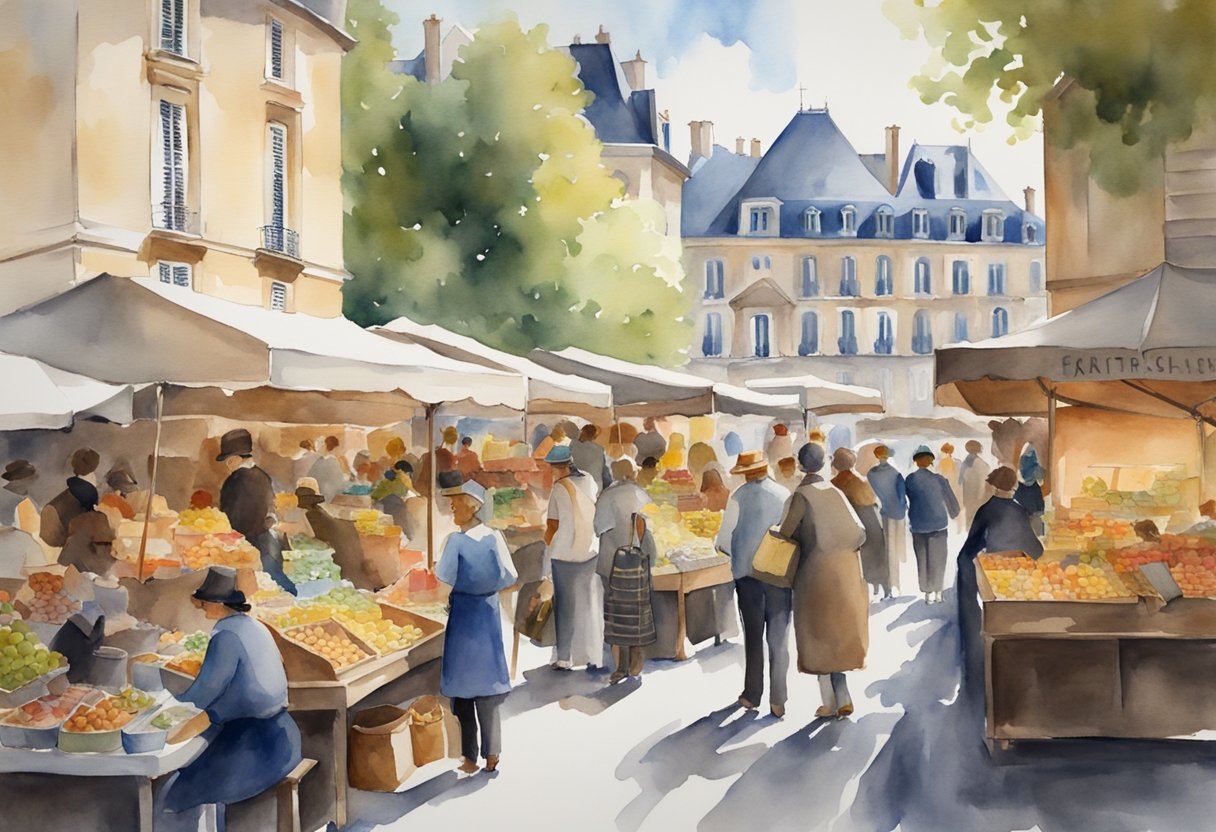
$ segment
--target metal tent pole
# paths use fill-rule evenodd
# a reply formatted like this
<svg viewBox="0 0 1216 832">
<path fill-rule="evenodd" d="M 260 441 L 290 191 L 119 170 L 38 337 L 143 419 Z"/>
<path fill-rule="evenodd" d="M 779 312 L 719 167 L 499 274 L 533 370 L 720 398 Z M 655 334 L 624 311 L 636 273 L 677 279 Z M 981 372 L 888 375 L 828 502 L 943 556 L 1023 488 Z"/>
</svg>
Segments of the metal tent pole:
<svg viewBox="0 0 1216 832">
<path fill-rule="evenodd" d="M 144 567 L 152 507 L 157 485 L 158 469 L 163 420 L 163 385 L 158 384 L 156 391 L 156 421 L 154 445 L 154 450 L 148 495 L 145 507 L 145 520 L 143 525 L 137 562 L 137 581 L 144 582 Z"/>
</svg>

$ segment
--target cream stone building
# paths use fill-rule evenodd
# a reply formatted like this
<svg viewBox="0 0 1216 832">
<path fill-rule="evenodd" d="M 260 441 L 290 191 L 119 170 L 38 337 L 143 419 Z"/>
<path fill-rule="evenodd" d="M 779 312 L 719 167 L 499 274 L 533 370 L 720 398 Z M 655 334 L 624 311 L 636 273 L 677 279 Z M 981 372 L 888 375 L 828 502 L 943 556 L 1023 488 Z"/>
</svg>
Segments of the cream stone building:
<svg viewBox="0 0 1216 832">
<path fill-rule="evenodd" d="M 1127 196 L 1115 196 L 1099 187 L 1090 175 L 1089 148 L 1083 145 L 1064 150 L 1051 141 L 1045 142 L 1045 181 L 1047 209 L 1053 219 L 1047 235 L 1048 272 L 1052 314 L 1064 312 L 1127 283 L 1167 261 L 1182 267 L 1216 268 L 1216 131 L 1211 125 L 1196 129 L 1188 141 L 1171 146 L 1152 164 L 1156 183 Z M 1062 80 L 1044 108 L 1044 128 L 1048 139 L 1057 131 L 1063 109 L 1073 96 L 1086 94 L 1069 79 Z"/>
<path fill-rule="evenodd" d="M 343 268 L 340 136 L 340 60 L 355 41 L 342 29 L 346 0 L 14 0 L 0 4 L 0 83 L 7 116 L 0 128 L 0 286 L 0 314 L 56 294 L 99 273 L 156 279 L 244 304 L 329 317 L 341 315 L 341 286 L 349 276 Z"/>
<path fill-rule="evenodd" d="M 1043 221 L 1034 214 L 1033 190 L 1027 189 L 1025 209 L 1011 202 L 967 147 L 915 145 L 900 159 L 897 127 L 888 128 L 885 154 L 859 156 L 824 109 L 799 112 L 766 154 L 758 141 L 737 140 L 735 152 L 712 144 L 712 124 L 693 122 L 693 175 L 684 188 L 683 260 L 696 304 L 697 335 L 693 348 L 692 370 L 738 383 L 759 377 L 810 373 L 829 380 L 875 387 L 883 392 L 890 414 L 919 416 L 933 415 L 933 350 L 939 346 L 1003 335 L 1042 319 L 1046 311 Z"/>
</svg>

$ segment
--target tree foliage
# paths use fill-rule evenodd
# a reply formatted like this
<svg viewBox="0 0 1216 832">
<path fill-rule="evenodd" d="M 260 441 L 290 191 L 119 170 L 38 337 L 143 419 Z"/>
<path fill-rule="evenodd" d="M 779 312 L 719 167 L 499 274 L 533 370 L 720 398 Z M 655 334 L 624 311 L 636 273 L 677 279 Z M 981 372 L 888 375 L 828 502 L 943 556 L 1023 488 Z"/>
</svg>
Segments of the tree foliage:
<svg viewBox="0 0 1216 832">
<path fill-rule="evenodd" d="M 513 352 L 576 345 L 633 360 L 678 363 L 690 337 L 677 250 L 672 258 L 659 206 L 648 201 L 622 201 L 622 185 L 601 162 L 602 146 L 579 113 L 592 99 L 576 77 L 576 65 L 567 54 L 549 48 L 543 25 L 524 32 L 512 18 L 482 26 L 443 82 L 429 84 L 386 72 L 389 28 L 396 22 L 377 0 L 351 0 L 349 21 L 360 44 L 348 55 L 343 82 L 347 264 L 355 277 L 345 287 L 346 315 L 366 325 L 402 316 L 444 326 Z"/>
<path fill-rule="evenodd" d="M 1210 121 L 1216 104 L 1216 73 L 1212 70 L 1211 51 L 1216 39 L 1216 4 L 1209 0 L 935 0 L 884 0 L 884 11 L 908 38 L 924 37 L 933 56 L 912 84 L 926 103 L 943 101 L 965 114 L 964 128 L 993 121 L 993 96 L 1010 106 L 1007 119 L 1013 129 L 1012 142 L 1033 132 L 1048 96 L 1063 75 L 1081 88 L 1061 101 L 1060 120 L 1052 124 L 1050 140 L 1064 147 L 1088 146 L 1093 177 L 1101 187 L 1115 194 L 1130 194 L 1161 174 L 1159 159 L 1167 146 L 1189 138 L 1194 127 Z"/>
</svg>

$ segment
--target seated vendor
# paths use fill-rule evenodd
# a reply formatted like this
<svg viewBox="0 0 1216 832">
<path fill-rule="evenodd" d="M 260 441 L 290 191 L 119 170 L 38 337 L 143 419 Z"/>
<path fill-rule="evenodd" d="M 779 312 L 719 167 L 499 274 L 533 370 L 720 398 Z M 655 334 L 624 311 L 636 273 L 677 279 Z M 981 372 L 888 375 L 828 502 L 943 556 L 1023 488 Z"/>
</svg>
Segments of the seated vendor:
<svg viewBox="0 0 1216 832">
<path fill-rule="evenodd" d="M 245 613 L 251 609 L 243 593 L 236 588 L 237 573 L 231 567 L 211 566 L 192 600 L 214 624 L 205 659 L 194 683 L 178 698 L 205 711 L 212 725 L 203 735 L 208 744 L 195 760 L 171 778 L 162 797 L 166 810 L 178 813 L 203 804 L 217 804 L 221 816 L 225 805 L 245 801 L 275 786 L 301 762 L 301 737 L 295 722 L 288 713 L 288 686 L 282 659 L 268 629 Z"/>
</svg>

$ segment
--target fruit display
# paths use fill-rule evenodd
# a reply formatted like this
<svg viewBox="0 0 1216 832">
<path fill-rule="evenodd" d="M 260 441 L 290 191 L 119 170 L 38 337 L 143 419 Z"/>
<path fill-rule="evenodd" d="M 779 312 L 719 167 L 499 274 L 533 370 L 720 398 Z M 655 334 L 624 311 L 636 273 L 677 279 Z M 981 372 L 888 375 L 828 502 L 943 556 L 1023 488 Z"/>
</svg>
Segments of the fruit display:
<svg viewBox="0 0 1216 832">
<path fill-rule="evenodd" d="M 275 504 L 277 512 L 282 512 L 298 508 L 299 505 L 297 496 L 292 492 L 279 492 L 275 494 Z"/>
<path fill-rule="evenodd" d="M 323 550 L 330 550 L 329 545 L 315 538 L 302 534 L 294 534 L 289 537 L 289 546 L 292 551 Z"/>
<path fill-rule="evenodd" d="M 68 717 L 62 726 L 62 730 L 72 733 L 94 733 L 119 729 L 131 721 L 136 713 L 120 708 L 116 697 L 110 697 L 94 705 L 82 704 Z"/>
<path fill-rule="evenodd" d="M 182 644 L 185 652 L 188 653 L 205 654 L 209 644 L 210 639 L 210 635 L 202 631 L 197 631 L 183 638 Z"/>
<path fill-rule="evenodd" d="M 0 628 L 0 690 L 12 691 L 67 664 L 65 657 L 61 654 L 47 649 L 24 621 L 16 620 Z"/>
<path fill-rule="evenodd" d="M 272 605 L 281 602 L 292 603 L 295 599 L 281 587 L 268 573 L 257 571 L 255 577 L 257 584 L 257 589 L 248 600 L 251 605 L 258 606 Z"/>
<path fill-rule="evenodd" d="M 196 677 L 201 669 L 202 659 L 196 655 L 186 654 L 182 654 L 172 659 L 164 665 L 167 669 L 192 677 Z"/>
<path fill-rule="evenodd" d="M 283 553 L 285 574 L 295 583 L 324 580 L 341 581 L 341 571 L 333 560 L 334 552 L 329 548 L 306 548 L 297 550 L 285 550 Z"/>
<path fill-rule="evenodd" d="M 724 513 L 705 510 L 700 511 L 682 512 L 681 519 L 683 525 L 697 537 L 713 539 L 717 535 L 723 520 Z"/>
<path fill-rule="evenodd" d="M 15 610 L 8 592 L 0 590 L 0 626 L 11 624 L 12 621 L 21 619 L 20 613 Z"/>
<path fill-rule="evenodd" d="M 256 615 L 266 623 L 279 630 L 284 630 L 303 625 L 316 623 L 330 618 L 329 612 L 322 608 L 294 604 L 284 609 L 258 609 Z"/>
<path fill-rule="evenodd" d="M 378 593 L 378 598 L 385 603 L 424 616 L 433 620 L 446 621 L 448 616 L 448 603 L 441 590 L 434 589 L 420 590 L 411 590 L 409 583 L 409 576 L 412 572 Z"/>
<path fill-rule="evenodd" d="M 195 534 L 211 534 L 232 532 L 232 528 L 227 516 L 217 508 L 211 507 L 204 508 L 188 508 L 182 511 L 178 518 L 178 529 L 183 532 Z"/>
<path fill-rule="evenodd" d="M 1132 514 L 1142 513 L 1147 509 L 1157 507 L 1177 507 L 1182 504 L 1184 484 L 1187 478 L 1185 466 L 1176 465 L 1158 469 L 1139 468 L 1115 469 L 1109 482 L 1105 477 L 1089 475 L 1082 478 L 1082 493 L 1087 497 L 1104 502 L 1113 509 Z M 1119 479 L 1134 475 L 1138 489 L 1119 489 Z"/>
<path fill-rule="evenodd" d="M 80 602 L 68 594 L 65 588 L 63 576 L 48 572 L 37 572 L 29 575 L 28 586 L 33 592 L 33 598 L 26 603 L 30 610 L 29 621 L 53 624 L 63 624 L 72 615 L 81 609 Z"/>
<path fill-rule="evenodd" d="M 400 527 L 392 524 L 392 518 L 373 509 L 362 509 L 354 512 L 353 518 L 358 534 L 365 536 L 378 536 L 400 538 L 402 531 Z"/>
<path fill-rule="evenodd" d="M 657 549 L 661 557 L 666 557 L 670 562 L 681 561 L 706 560 L 718 557 L 711 539 L 696 534 L 683 523 L 679 512 L 674 506 L 667 504 L 653 504 L 643 508 L 643 513 L 647 515 L 649 526 L 655 540 Z M 662 566 L 667 564 L 656 564 Z"/>
<path fill-rule="evenodd" d="M 660 479 L 670 485 L 673 492 L 678 493 L 692 493 L 696 491 L 696 485 L 695 480 L 690 471 L 683 469 L 665 471 L 661 476 Z"/>
<path fill-rule="evenodd" d="M 325 611 L 327 616 L 339 622 L 357 637 L 381 655 L 408 648 L 424 634 L 416 627 L 398 625 L 385 618 L 378 604 L 369 596 L 353 588 L 338 587 L 303 604 Z"/>
<path fill-rule="evenodd" d="M 159 730 L 171 730 L 195 717 L 200 712 L 191 706 L 181 705 L 175 705 L 162 710 L 152 717 L 148 724 L 153 728 Z"/>
<path fill-rule="evenodd" d="M 121 710 L 133 714 L 137 714 L 151 708 L 155 703 L 154 697 L 143 691 L 133 687 L 128 687 L 120 693 L 111 697 L 111 701 Z"/>
<path fill-rule="evenodd" d="M 1 720 L 4 724 L 29 728 L 51 728 L 59 725 L 82 703 L 94 704 L 102 699 L 104 695 L 96 689 L 83 686 L 72 686 L 59 695 L 52 694 L 40 697 L 12 710 Z"/>
<path fill-rule="evenodd" d="M 197 571 L 212 565 L 222 565 L 237 568 L 257 568 L 260 564 L 260 555 L 257 549 L 248 543 L 244 537 L 238 533 L 226 533 L 224 534 L 209 534 L 200 541 L 184 548 L 181 554 L 183 567 Z"/>
<path fill-rule="evenodd" d="M 1216 597 L 1216 543 L 1204 536 L 1163 534 L 1158 542 L 1143 543 L 1109 552 L 1107 557 L 1117 573 L 1125 576 L 1125 580 L 1147 592 L 1139 578 L 1138 571 L 1141 565 L 1148 563 L 1165 563 L 1185 597 L 1199 598 Z"/>
<path fill-rule="evenodd" d="M 210 638 L 209 634 L 199 631 L 187 635 L 177 631 L 162 635 L 160 650 L 174 654 L 172 658 L 164 664 L 166 668 L 192 677 L 197 677 L 206 653 Z"/>
<path fill-rule="evenodd" d="M 328 628 L 322 624 L 308 625 L 284 632 L 285 636 L 293 641 L 302 645 L 325 658 L 336 669 L 342 669 L 365 659 L 370 656 L 361 648 L 339 627 L 331 624 Z"/>
<path fill-rule="evenodd" d="M 1030 558 L 1002 555 L 981 555 L 978 563 L 983 570 L 996 598 L 1001 600 L 1046 601 L 1111 600 L 1129 598 L 1130 594 L 1107 569 L 1106 565 L 1100 558 L 1068 565 L 1057 561 L 1048 562 L 1036 561 Z"/>
<path fill-rule="evenodd" d="M 1066 519 L 1057 518 L 1051 524 L 1049 530 L 1049 548 L 1063 548 L 1092 552 L 1137 542 L 1138 538 L 1130 521 L 1112 516 L 1105 517 L 1091 513 L 1078 514 L 1072 511 Z"/>
</svg>

